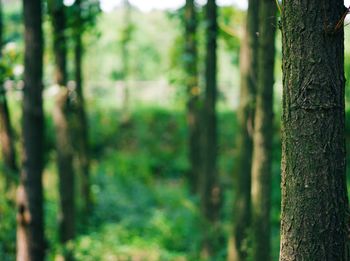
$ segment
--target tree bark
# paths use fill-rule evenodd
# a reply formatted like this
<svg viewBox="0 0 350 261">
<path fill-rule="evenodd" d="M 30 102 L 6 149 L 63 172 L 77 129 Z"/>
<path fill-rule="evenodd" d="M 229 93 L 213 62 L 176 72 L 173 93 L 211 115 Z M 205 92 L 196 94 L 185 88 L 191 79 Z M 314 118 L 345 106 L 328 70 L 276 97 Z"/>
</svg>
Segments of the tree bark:
<svg viewBox="0 0 350 261">
<path fill-rule="evenodd" d="M 60 89 L 56 98 L 56 102 L 54 112 L 54 121 L 56 133 L 57 162 L 59 178 L 59 195 L 60 199 L 59 224 L 59 237 L 60 243 L 64 245 L 65 243 L 74 238 L 75 232 L 75 196 L 74 191 L 75 177 L 73 165 L 73 153 L 71 132 L 72 130 L 71 124 L 72 118 L 72 107 L 67 86 L 67 52 L 65 32 L 66 28 L 66 20 L 65 9 L 63 1 L 53 1 L 49 7 L 51 12 L 51 16 L 53 28 L 55 67 L 55 80 Z M 66 253 L 65 258 L 70 260 L 70 253 Z"/>
<path fill-rule="evenodd" d="M 0 84 L 0 140 L 2 156 L 4 161 L 6 189 L 10 189 L 11 186 L 15 184 L 15 176 L 18 172 L 18 168 L 16 162 L 16 156 L 14 144 L 13 132 L 10 120 L 10 114 L 7 101 L 6 92 L 4 85 L 4 79 L 1 75 Z M 1 51 L 3 47 L 3 41 L 4 43 L 3 34 L 3 20 L 2 3 L 0 0 L 0 60 L 1 58 Z"/>
<path fill-rule="evenodd" d="M 236 144 L 237 155 L 235 160 L 234 181 L 234 186 L 235 196 L 233 217 L 233 232 L 230 239 L 228 260 L 233 261 L 239 261 L 246 260 L 247 256 L 247 235 L 251 220 L 251 175 L 253 144 L 253 132 L 257 77 L 257 70 L 258 66 L 257 61 L 258 39 L 259 21 L 258 20 L 259 0 L 249 0 L 246 25 L 243 41 L 241 45 L 240 62 L 241 78 L 240 89 L 240 102 L 238 110 L 238 130 Z"/>
<path fill-rule="evenodd" d="M 90 188 L 90 165 L 89 150 L 90 152 L 88 137 L 88 125 L 85 107 L 85 100 L 83 90 L 82 64 L 83 54 L 82 31 L 83 33 L 83 22 L 81 16 L 81 1 L 77 0 L 75 3 L 78 12 L 77 15 L 77 22 L 75 30 L 75 48 L 74 52 L 75 56 L 74 60 L 75 66 L 75 79 L 76 83 L 77 105 L 77 122 L 76 129 L 74 134 L 75 136 L 78 159 L 78 164 L 80 175 L 80 181 L 79 188 L 82 200 L 82 207 L 81 211 L 82 217 L 86 218 L 92 209 L 92 200 Z"/>
<path fill-rule="evenodd" d="M 272 175 L 271 171 L 272 155 L 273 125 L 273 97 L 274 75 L 275 47 L 276 17 L 276 2 L 273 0 L 261 0 L 259 8 L 259 26 L 258 61 L 258 70 L 257 89 L 253 144 L 252 173 L 252 186 L 251 190 L 252 210 L 252 259 L 256 261 L 262 260 L 267 261 L 271 260 L 270 249 L 270 219 L 271 197 L 271 183 Z"/>
<path fill-rule="evenodd" d="M 194 0 L 187 0 L 185 8 L 185 51 L 184 58 L 186 78 L 187 96 L 187 121 L 189 133 L 188 145 L 190 168 L 188 175 L 188 182 L 192 193 L 197 193 L 199 189 L 199 176 L 201 172 L 201 168 L 200 135 L 201 135 L 200 128 L 200 94 L 199 83 L 198 85 L 197 52 L 197 41 L 196 37 L 197 25 L 197 18 Z"/>
<path fill-rule="evenodd" d="M 204 171 L 202 179 L 201 194 L 201 208 L 204 221 L 204 225 L 203 230 L 204 234 L 203 245 L 203 249 L 202 253 L 203 257 L 214 257 L 219 247 L 219 217 L 221 192 L 219 184 L 217 169 L 217 126 L 216 109 L 217 87 L 217 33 L 218 29 L 217 20 L 217 6 L 215 0 L 208 0 L 206 7 L 206 21 L 207 25 L 206 40 L 206 69 L 205 74 L 206 84 L 206 88 L 204 106 L 204 135 L 203 139 L 204 151 L 203 159 L 204 167 Z"/>
<path fill-rule="evenodd" d="M 283 62 L 283 106 L 282 129 L 282 208 L 280 261 L 301 260 L 321 260 L 338 261 L 349 260 L 348 241 L 348 203 L 345 168 L 345 110 L 344 87 L 345 83 L 344 70 L 344 40 L 343 23 L 338 29 L 336 25 L 346 11 L 342 0 L 323 1 L 315 0 L 298 1 L 283 1 L 282 24 Z"/>
<path fill-rule="evenodd" d="M 20 178 L 20 185 L 18 191 L 17 234 L 17 261 L 37 261 L 44 260 L 45 250 L 43 208 L 43 188 L 42 183 L 44 136 L 44 128 L 43 105 L 42 94 L 43 86 L 42 82 L 43 66 L 43 43 L 42 20 L 42 2 L 39 0 L 24 0 L 23 3 L 25 34 L 25 55 L 24 64 L 25 68 L 24 77 L 23 116 L 23 163 Z"/>
</svg>

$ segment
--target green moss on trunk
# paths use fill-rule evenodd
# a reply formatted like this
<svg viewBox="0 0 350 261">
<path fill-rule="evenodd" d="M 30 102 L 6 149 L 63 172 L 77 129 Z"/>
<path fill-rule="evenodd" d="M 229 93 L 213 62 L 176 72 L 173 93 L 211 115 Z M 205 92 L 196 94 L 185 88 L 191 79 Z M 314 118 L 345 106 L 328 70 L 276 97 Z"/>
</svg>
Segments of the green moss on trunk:
<svg viewBox="0 0 350 261">
<path fill-rule="evenodd" d="M 337 261 L 348 260 L 347 237 L 347 220 L 348 203 L 345 173 L 345 146 L 344 123 L 345 119 L 344 94 L 344 38 L 343 29 L 335 30 L 335 26 L 345 12 L 343 2 L 339 0 L 327 1 L 311 0 L 299 1 L 295 0 L 289 1 L 284 0 L 283 5 L 282 22 L 283 56 L 283 107 L 282 130 L 282 210 L 280 261 L 301 260 L 315 261 L 322 260 Z"/>
</svg>

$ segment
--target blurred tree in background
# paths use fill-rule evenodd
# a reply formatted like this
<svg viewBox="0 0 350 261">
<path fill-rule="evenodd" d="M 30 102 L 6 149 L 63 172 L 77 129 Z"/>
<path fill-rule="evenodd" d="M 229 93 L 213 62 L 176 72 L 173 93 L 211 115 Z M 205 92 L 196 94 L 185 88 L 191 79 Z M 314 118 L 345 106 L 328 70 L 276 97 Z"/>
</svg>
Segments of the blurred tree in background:
<svg viewBox="0 0 350 261">
<path fill-rule="evenodd" d="M 217 35 L 218 31 L 217 16 L 217 6 L 215 0 L 208 0 L 206 7 L 206 15 L 205 19 L 206 25 L 206 48 L 205 71 L 205 91 L 203 116 L 203 173 L 200 180 L 201 185 L 200 189 L 201 195 L 201 209 L 203 217 L 203 246 L 202 252 L 203 258 L 216 257 L 220 243 L 220 215 L 221 193 L 217 169 L 217 119 L 216 115 L 217 85 Z"/>
<path fill-rule="evenodd" d="M 252 241 L 252 254 L 253 260 L 271 260 L 271 245 L 270 241 L 271 235 L 271 202 L 272 164 L 272 148 L 274 132 L 273 126 L 274 118 L 273 98 L 274 86 L 275 52 L 276 16 L 277 9 L 276 4 L 273 0 L 264 0 L 259 2 L 259 28 L 258 51 L 258 61 L 256 89 L 256 102 L 254 124 L 253 144 L 252 167 L 251 173 L 252 177 L 251 191 Z"/>
<path fill-rule="evenodd" d="M 23 1 L 24 24 L 25 28 L 24 35 L 25 46 L 24 57 L 24 82 L 22 111 L 23 117 L 22 127 L 23 141 L 23 146 L 22 165 L 20 177 L 20 182 L 17 194 L 17 260 L 29 261 L 30 260 L 44 260 L 46 246 L 44 232 L 44 203 L 42 177 L 44 165 L 44 124 L 43 101 L 42 97 L 43 85 L 42 79 L 43 75 L 43 48 L 42 11 L 42 1 L 38 0 L 31 1 Z"/>
<path fill-rule="evenodd" d="M 251 176 L 252 162 L 253 144 L 254 118 L 256 101 L 257 83 L 258 57 L 258 37 L 257 33 L 259 30 L 259 9 L 260 1 L 254 0 L 249 0 L 246 20 L 245 30 L 242 42 L 240 56 L 240 86 L 239 107 L 237 113 L 238 118 L 239 130 L 237 137 L 237 146 L 236 164 L 234 172 L 234 179 L 235 197 L 233 215 L 233 232 L 231 242 L 229 248 L 229 260 L 236 261 L 242 261 L 247 259 L 248 251 L 248 237 L 251 219 Z"/>
<path fill-rule="evenodd" d="M 1 61 L 0 68 L 0 129 L 0 141 L 2 156 L 4 162 L 4 166 L 3 171 L 6 176 L 5 180 L 7 189 L 13 189 L 14 182 L 18 173 L 18 169 L 16 161 L 16 155 L 14 145 L 14 136 L 12 128 L 10 118 L 10 114 L 6 94 L 5 81 L 8 76 L 11 76 L 11 70 L 9 67 L 10 65 L 6 63 L 6 60 L 3 56 L 5 55 L 4 44 L 4 39 L 3 10 L 2 3 L 0 0 L 0 57 Z"/>
<path fill-rule="evenodd" d="M 60 209 L 58 218 L 59 230 L 59 237 L 60 243 L 64 246 L 68 241 L 73 239 L 75 234 L 75 172 L 73 168 L 73 158 L 72 119 L 72 102 L 70 96 L 70 92 L 68 88 L 67 61 L 67 42 L 66 37 L 67 33 L 66 14 L 66 8 L 61 0 L 49 0 L 48 4 L 53 30 L 53 50 L 55 62 L 55 73 L 54 75 L 58 90 L 53 116 L 55 126 L 57 161 L 59 180 L 59 187 Z M 66 260 L 70 260 L 72 254 L 67 252 L 63 255 Z"/>
<path fill-rule="evenodd" d="M 200 117 L 202 110 L 203 102 L 200 96 L 201 93 L 199 85 L 198 74 L 198 46 L 197 31 L 198 23 L 196 6 L 194 0 L 187 0 L 185 7 L 185 15 L 184 19 L 185 23 L 185 48 L 183 57 L 184 65 L 184 69 L 186 74 L 187 102 L 187 121 L 189 133 L 188 147 L 190 164 L 190 169 L 188 175 L 188 181 L 190 189 L 194 193 L 198 193 L 199 191 L 200 184 L 199 184 L 201 172 L 201 131 L 200 133 L 201 125 Z"/>
</svg>

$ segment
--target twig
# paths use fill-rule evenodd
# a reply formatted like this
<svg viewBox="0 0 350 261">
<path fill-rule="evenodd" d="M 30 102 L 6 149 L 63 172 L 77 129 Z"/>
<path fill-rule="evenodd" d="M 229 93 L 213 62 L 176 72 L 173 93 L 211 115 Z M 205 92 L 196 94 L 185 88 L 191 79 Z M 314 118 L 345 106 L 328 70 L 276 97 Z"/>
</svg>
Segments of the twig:
<svg viewBox="0 0 350 261">
<path fill-rule="evenodd" d="M 220 23 L 219 26 L 221 30 L 227 34 L 232 37 L 236 37 L 234 38 L 238 37 L 238 33 L 228 26 L 222 23 Z"/>
<path fill-rule="evenodd" d="M 350 5 L 349 7 L 345 12 L 335 27 L 335 31 L 338 31 L 344 23 L 346 16 L 349 14 L 350 10 Z"/>
<path fill-rule="evenodd" d="M 279 0 L 275 0 L 276 2 L 276 4 L 279 10 L 280 14 L 282 14 L 282 9 L 280 5 Z"/>
</svg>

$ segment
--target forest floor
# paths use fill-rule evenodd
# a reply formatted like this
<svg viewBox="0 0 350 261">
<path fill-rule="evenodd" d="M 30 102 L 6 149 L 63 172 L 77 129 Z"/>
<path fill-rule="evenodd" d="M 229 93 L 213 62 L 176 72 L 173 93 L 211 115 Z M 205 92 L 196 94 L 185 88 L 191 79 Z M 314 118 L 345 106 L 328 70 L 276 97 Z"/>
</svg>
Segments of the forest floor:
<svg viewBox="0 0 350 261">
<path fill-rule="evenodd" d="M 187 160 L 186 126 L 184 113 L 166 109 L 154 108 L 143 109 L 132 113 L 129 120 L 125 122 L 120 111 L 110 110 L 97 110 L 89 114 L 91 151 L 92 192 L 95 204 L 93 213 L 90 217 L 87 226 L 77 221 L 79 234 L 75 241 L 67 243 L 67 248 L 72 249 L 77 261 L 95 261 L 102 260 L 121 261 L 125 260 L 138 261 L 197 261 L 200 247 L 200 217 L 198 209 L 198 197 L 191 195 L 188 191 L 185 179 L 189 164 Z M 218 166 L 222 185 L 224 189 L 224 205 L 222 211 L 222 231 L 226 239 L 231 228 L 233 197 L 233 181 L 234 155 L 235 113 L 222 111 L 219 115 L 219 155 Z M 58 244 L 57 229 L 58 197 L 54 147 L 53 124 L 48 116 L 47 121 L 47 148 L 48 152 L 46 169 L 44 174 L 45 200 L 46 236 L 48 240 L 48 260 L 55 260 L 61 250 Z M 15 209 L 0 200 L 0 260 L 13 260 L 15 249 Z M 274 154 L 273 209 L 272 217 L 273 227 L 273 247 L 276 259 L 278 254 L 279 208 L 280 203 L 279 188 L 280 159 L 279 154 L 278 135 L 276 135 L 276 150 Z M 225 260 L 227 250 L 225 243 L 215 261 Z"/>
</svg>

